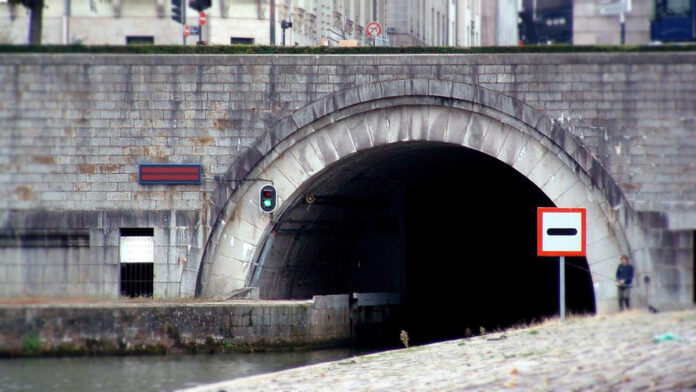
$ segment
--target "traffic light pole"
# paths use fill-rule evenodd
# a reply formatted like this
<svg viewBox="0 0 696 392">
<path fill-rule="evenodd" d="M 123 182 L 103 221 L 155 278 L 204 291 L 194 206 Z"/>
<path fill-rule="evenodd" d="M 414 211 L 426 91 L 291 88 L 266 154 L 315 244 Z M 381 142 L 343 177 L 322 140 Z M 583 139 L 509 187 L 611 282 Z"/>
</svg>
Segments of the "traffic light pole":
<svg viewBox="0 0 696 392">
<path fill-rule="evenodd" d="M 562 323 L 565 319 L 566 310 L 565 312 L 565 257 L 560 255 L 559 260 L 559 271 L 560 287 L 559 294 L 560 320 Z"/>
<path fill-rule="evenodd" d="M 378 21 L 377 16 L 377 0 L 373 0 L 373 21 Z M 373 47 L 376 47 L 376 40 L 377 36 L 373 37 Z"/>
<path fill-rule="evenodd" d="M 285 41 L 286 33 L 286 29 L 291 28 L 292 26 L 292 22 L 290 21 L 283 20 L 281 21 L 282 37 L 282 46 L 285 46 L 286 44 L 286 39 Z"/>
<path fill-rule="evenodd" d="M 269 17 L 270 21 L 270 33 L 269 31 L 270 37 L 270 45 L 273 46 L 275 45 L 275 0 L 270 0 L 270 13 Z"/>
<path fill-rule="evenodd" d="M 620 15 L 620 41 L 621 45 L 625 45 L 625 14 L 623 9 Z"/>
<path fill-rule="evenodd" d="M 182 25 L 185 26 L 186 24 L 186 9 L 188 8 L 186 2 L 185 4 L 185 0 L 181 0 L 182 14 Z M 186 46 L 187 42 L 187 38 L 185 34 L 183 36 L 183 45 Z"/>
</svg>

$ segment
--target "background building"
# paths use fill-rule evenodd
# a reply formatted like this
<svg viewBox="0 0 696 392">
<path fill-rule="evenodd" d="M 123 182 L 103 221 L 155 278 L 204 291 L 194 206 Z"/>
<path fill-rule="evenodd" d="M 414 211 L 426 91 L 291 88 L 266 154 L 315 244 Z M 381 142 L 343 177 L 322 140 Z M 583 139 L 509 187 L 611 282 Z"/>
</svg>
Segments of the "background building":
<svg viewBox="0 0 696 392">
<path fill-rule="evenodd" d="M 621 43 L 621 30 L 620 15 L 610 8 L 615 4 L 620 4 L 619 0 L 574 0 L 573 5 L 574 20 L 573 29 L 573 44 L 580 45 L 611 44 L 617 45 Z M 631 0 L 630 10 L 625 13 L 625 44 L 644 44 L 651 41 L 650 33 L 651 13 L 655 0 Z"/>
<path fill-rule="evenodd" d="M 517 0 L 482 1 L 476 0 L 274 0 L 275 30 L 271 40 L 270 20 L 272 4 L 269 0 L 213 0 L 212 7 L 206 10 L 207 21 L 203 29 L 202 40 L 214 45 L 237 44 L 282 44 L 284 33 L 286 45 L 313 46 L 322 45 L 337 46 L 342 44 L 363 45 L 418 46 L 452 46 L 513 45 L 517 44 Z M 172 20 L 172 0 L 47 0 L 43 15 L 42 44 L 120 45 L 138 43 L 169 44 L 183 44 L 184 25 Z M 0 43 L 24 44 L 28 42 L 29 11 L 21 6 L 12 6 L 5 0 L 0 0 Z M 372 20 L 382 24 L 384 34 L 375 41 L 365 35 L 365 26 Z M 186 6 L 185 23 L 191 26 L 198 26 L 198 12 Z M 199 37 L 190 36 L 185 43 L 193 46 Z M 281 29 L 281 21 L 292 22 L 292 27 Z"/>
<path fill-rule="evenodd" d="M 169 0 L 75 0 L 71 1 L 57 0 L 47 0 L 43 13 L 43 21 L 42 44 L 64 44 L 119 45 L 139 42 L 161 44 L 175 44 L 182 43 L 183 27 L 170 19 L 171 12 Z M 0 5 L 0 42 L 6 43 L 23 44 L 28 42 L 29 18 L 29 11 L 22 6 L 12 6 L 6 3 Z M 189 10 L 191 17 L 195 11 Z"/>
<path fill-rule="evenodd" d="M 517 24 L 518 14 L 518 0 L 498 0 L 496 1 L 483 1 L 481 28 L 481 40 L 480 45 L 485 46 L 514 46 L 518 44 L 518 28 Z"/>
<path fill-rule="evenodd" d="M 520 39 L 527 44 L 563 43 L 579 45 L 617 45 L 622 43 L 622 35 L 621 10 L 624 9 L 624 43 L 634 45 L 647 44 L 653 42 L 681 42 L 696 41 L 696 0 L 521 0 L 519 6 L 519 29 Z"/>
<path fill-rule="evenodd" d="M 526 44 L 569 44 L 573 43 L 573 0 L 522 0 L 519 5 L 519 35 L 522 42 Z"/>
<path fill-rule="evenodd" d="M 392 6 L 392 2 L 388 3 L 386 19 L 389 40 L 392 46 L 480 46 L 481 6 L 481 0 L 411 0 L 399 6 Z"/>
<path fill-rule="evenodd" d="M 212 7 L 206 10 L 207 20 L 201 39 L 215 45 L 238 44 L 282 45 L 284 35 L 286 45 L 312 46 L 325 45 L 454 46 L 499 46 L 554 43 L 584 45 L 621 44 L 621 24 L 618 10 L 625 4 L 625 44 L 646 44 L 652 42 L 680 42 L 696 40 L 696 0 L 394 0 L 274 0 L 273 4 L 268 0 L 212 0 Z M 172 0 L 44 0 L 42 44 L 122 45 L 131 43 L 178 44 L 195 44 L 199 37 L 183 38 L 184 25 L 172 20 Z M 0 0 L 0 43 L 24 44 L 28 42 L 29 11 L 22 6 L 11 6 L 7 0 Z M 365 27 L 371 20 L 382 24 L 383 33 L 376 41 L 366 36 Z M 186 25 L 198 26 L 198 12 L 186 6 Z M 275 12 L 275 37 L 271 37 L 270 19 L 272 4 Z M 281 29 L 282 21 L 292 22 L 292 27 Z"/>
</svg>

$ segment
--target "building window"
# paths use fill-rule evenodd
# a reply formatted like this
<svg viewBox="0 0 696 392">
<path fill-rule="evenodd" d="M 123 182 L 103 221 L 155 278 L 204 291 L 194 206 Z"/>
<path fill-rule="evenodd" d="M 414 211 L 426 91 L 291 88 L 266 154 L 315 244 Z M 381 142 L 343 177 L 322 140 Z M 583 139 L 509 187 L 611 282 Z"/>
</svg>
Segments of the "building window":
<svg viewBox="0 0 696 392">
<path fill-rule="evenodd" d="M 129 45 L 150 45 L 154 44 L 154 37 L 152 36 L 127 36 L 126 39 L 126 44 Z"/>
<path fill-rule="evenodd" d="M 120 291 L 122 296 L 129 297 L 153 297 L 154 265 L 154 232 L 153 228 L 121 228 L 120 233 L 119 253 L 120 263 Z"/>
<path fill-rule="evenodd" d="M 233 37 L 232 37 L 231 38 L 231 44 L 236 45 L 253 45 L 254 43 L 254 38 Z"/>
</svg>

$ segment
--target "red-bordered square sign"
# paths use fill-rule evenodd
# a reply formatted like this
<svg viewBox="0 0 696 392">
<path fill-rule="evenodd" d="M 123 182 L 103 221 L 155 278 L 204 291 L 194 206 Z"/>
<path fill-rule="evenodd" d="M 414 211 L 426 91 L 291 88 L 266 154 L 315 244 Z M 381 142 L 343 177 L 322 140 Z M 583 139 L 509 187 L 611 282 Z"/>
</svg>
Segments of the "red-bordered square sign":
<svg viewBox="0 0 696 392">
<path fill-rule="evenodd" d="M 537 256 L 586 256 L 586 210 L 583 208 L 553 208 L 539 207 L 537 210 Z"/>
</svg>

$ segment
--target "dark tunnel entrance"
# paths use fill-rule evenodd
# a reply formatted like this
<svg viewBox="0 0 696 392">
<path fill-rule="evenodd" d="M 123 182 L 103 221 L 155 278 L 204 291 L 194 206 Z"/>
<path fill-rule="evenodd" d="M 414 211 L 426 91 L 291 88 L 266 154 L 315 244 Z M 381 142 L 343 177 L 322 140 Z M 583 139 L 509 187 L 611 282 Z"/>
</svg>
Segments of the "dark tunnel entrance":
<svg viewBox="0 0 696 392">
<path fill-rule="evenodd" d="M 372 292 L 400 293 L 402 303 L 398 317 L 382 344 L 399 344 L 398 330 L 406 330 L 413 344 L 463 337 L 468 329 L 477 334 L 482 326 L 488 331 L 543 319 L 558 313 L 558 260 L 536 257 L 536 207 L 554 205 L 532 182 L 509 166 L 482 153 L 462 147 L 437 143 L 413 142 L 389 145 L 356 154 L 329 167 L 302 187 L 274 226 L 273 240 L 267 241 L 251 285 L 261 287 L 261 296 L 268 299 L 309 298 L 313 295 Z M 566 307 L 570 313 L 595 313 L 595 304 L 592 282 L 585 258 L 567 258 L 566 277 Z"/>
</svg>

